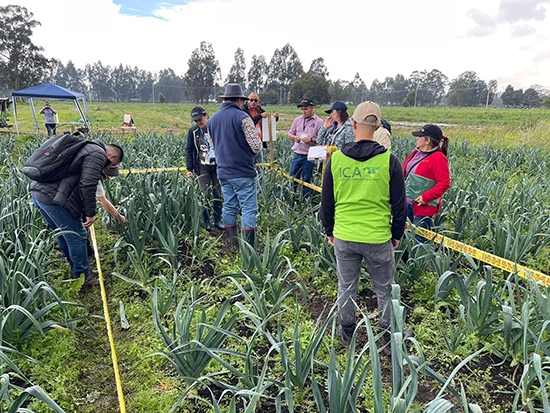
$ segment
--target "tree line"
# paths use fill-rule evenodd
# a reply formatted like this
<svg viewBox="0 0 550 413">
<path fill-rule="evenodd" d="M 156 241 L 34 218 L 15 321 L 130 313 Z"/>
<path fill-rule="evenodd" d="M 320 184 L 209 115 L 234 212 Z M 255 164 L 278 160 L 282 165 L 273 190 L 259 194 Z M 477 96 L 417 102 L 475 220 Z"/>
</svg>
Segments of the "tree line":
<svg viewBox="0 0 550 413">
<path fill-rule="evenodd" d="M 269 62 L 264 55 L 253 55 L 248 69 L 242 48 L 237 49 L 228 75 L 224 80 L 212 45 L 204 41 L 190 54 L 187 72 L 180 75 L 170 68 L 164 69 L 156 73 L 122 64 L 116 66 L 104 65 L 100 60 L 78 69 L 71 60 L 65 64 L 57 59 L 44 57 L 42 47 L 33 44 L 31 40 L 33 29 L 40 24 L 25 7 L 13 5 L 0 8 L 0 70 L 0 92 L 7 93 L 48 81 L 63 87 L 86 94 L 90 100 L 125 102 L 135 101 L 146 102 L 176 103 L 186 101 L 204 103 L 214 99 L 223 91 L 223 85 L 230 82 L 240 83 L 248 91 L 257 91 L 264 104 L 295 104 L 306 96 L 321 104 L 327 104 L 338 99 L 355 104 L 365 100 L 371 100 L 386 106 L 432 106 L 445 105 L 465 107 L 494 105 L 496 99 L 506 107 L 535 107 L 543 104 L 550 107 L 549 91 L 536 85 L 524 90 L 515 90 L 510 84 L 499 97 L 496 80 L 483 81 L 474 71 L 466 71 L 454 79 L 450 79 L 438 69 L 414 71 L 407 77 L 401 74 L 386 77 L 383 81 L 373 80 L 369 89 L 358 72 L 352 80 L 332 80 L 322 57 L 313 60 L 306 73 L 296 50 L 288 43 L 275 51 Z"/>
</svg>

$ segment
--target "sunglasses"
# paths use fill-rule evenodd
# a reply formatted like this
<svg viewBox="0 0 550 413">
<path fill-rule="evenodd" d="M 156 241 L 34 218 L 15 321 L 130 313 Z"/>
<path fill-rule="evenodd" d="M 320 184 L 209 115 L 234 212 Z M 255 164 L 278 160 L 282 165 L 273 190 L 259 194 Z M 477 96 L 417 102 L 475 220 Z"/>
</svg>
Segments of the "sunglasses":
<svg viewBox="0 0 550 413">
<path fill-rule="evenodd" d="M 259 99 L 249 99 L 249 101 L 254 102 L 259 102 Z"/>
</svg>

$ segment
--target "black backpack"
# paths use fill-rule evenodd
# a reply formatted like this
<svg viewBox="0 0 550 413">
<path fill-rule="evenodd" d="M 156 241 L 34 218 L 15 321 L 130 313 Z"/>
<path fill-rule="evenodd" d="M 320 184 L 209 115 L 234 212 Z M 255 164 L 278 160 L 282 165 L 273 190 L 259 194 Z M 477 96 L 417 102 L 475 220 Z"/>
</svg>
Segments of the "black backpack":
<svg viewBox="0 0 550 413">
<path fill-rule="evenodd" d="M 22 172 L 32 180 L 42 183 L 50 183 L 59 181 L 67 176 L 73 159 L 77 152 L 86 145 L 87 141 L 83 134 L 78 132 L 74 134 L 65 134 L 61 136 L 55 136 L 49 139 L 45 142 L 31 155 L 22 168 Z"/>
</svg>

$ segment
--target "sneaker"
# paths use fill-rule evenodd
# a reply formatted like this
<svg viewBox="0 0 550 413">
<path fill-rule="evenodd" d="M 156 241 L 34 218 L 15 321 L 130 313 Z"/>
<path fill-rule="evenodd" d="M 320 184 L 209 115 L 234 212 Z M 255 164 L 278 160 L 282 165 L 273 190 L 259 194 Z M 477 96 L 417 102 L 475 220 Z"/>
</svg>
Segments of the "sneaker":
<svg viewBox="0 0 550 413">
<path fill-rule="evenodd" d="M 215 227 L 221 230 L 225 230 L 225 226 L 220 222 L 216 222 L 215 225 Z"/>
</svg>

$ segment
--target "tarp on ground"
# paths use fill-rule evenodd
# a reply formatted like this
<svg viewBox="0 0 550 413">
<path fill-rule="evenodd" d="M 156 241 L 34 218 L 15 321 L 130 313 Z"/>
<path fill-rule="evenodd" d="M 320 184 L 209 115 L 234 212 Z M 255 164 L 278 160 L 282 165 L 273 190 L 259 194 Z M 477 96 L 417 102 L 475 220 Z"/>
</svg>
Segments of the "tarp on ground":
<svg viewBox="0 0 550 413">
<path fill-rule="evenodd" d="M 14 116 L 17 132 L 19 135 L 18 127 L 16 105 L 16 97 L 29 98 L 31 108 L 37 131 L 39 134 L 39 129 L 34 106 L 33 98 L 56 99 L 63 100 L 73 100 L 78 111 L 86 126 L 91 130 L 92 125 L 86 101 L 85 95 L 81 93 L 73 91 L 51 83 L 47 83 L 35 86 L 25 89 L 17 91 L 12 93 Z M 84 106 L 87 116 L 85 116 L 79 103 L 80 99 Z"/>
</svg>

